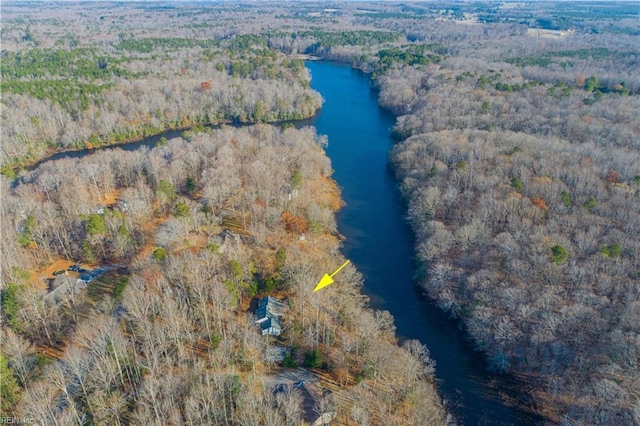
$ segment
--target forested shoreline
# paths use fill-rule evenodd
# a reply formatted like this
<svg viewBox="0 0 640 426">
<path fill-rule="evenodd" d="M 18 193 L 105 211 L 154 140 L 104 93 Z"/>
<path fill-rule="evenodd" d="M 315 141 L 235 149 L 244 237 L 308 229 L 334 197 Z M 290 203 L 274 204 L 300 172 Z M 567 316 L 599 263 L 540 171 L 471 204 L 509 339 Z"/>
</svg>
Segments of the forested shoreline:
<svg viewBox="0 0 640 426">
<path fill-rule="evenodd" d="M 126 424 L 151 423 L 291 425 L 310 424 L 320 417 L 367 424 L 444 424 L 448 417 L 433 384 L 434 365 L 425 346 L 416 341 L 398 342 L 390 313 L 371 310 L 361 292 L 362 276 L 351 266 L 345 269 L 331 292 L 312 293 L 319 277 L 343 262 L 334 214 L 343 205 L 323 148 L 327 140 L 312 129 L 247 123 L 301 119 L 313 115 L 320 105 L 320 96 L 309 88 L 309 76 L 301 60 L 267 48 L 264 37 L 216 34 L 212 40 L 191 37 L 167 38 L 176 23 L 189 21 L 162 11 L 139 22 L 131 30 L 144 33 L 161 16 L 163 34 L 127 34 L 109 42 L 113 29 L 97 29 L 111 11 L 95 4 L 95 9 L 73 6 L 50 12 L 56 17 L 41 18 L 48 8 L 33 13 L 28 21 L 14 15 L 3 30 L 3 41 L 16 52 L 3 51 L 3 175 L 0 179 L 2 206 L 2 348 L 0 360 L 3 414 L 44 424 Z M 22 168 L 54 152 L 112 145 L 158 133 L 168 128 L 187 128 L 179 138 L 161 138 L 156 146 L 127 151 L 117 148 L 90 150 L 84 156 L 45 161 L 33 168 Z M 263 336 L 251 306 L 267 294 L 284 302 L 281 336 Z M 60 22 L 89 23 L 83 37 L 40 38 L 49 31 L 65 31 Z M 128 6 L 121 6 L 108 19 L 127 19 Z M 273 352 L 286 354 L 282 360 L 270 359 Z M 310 383 L 294 382 L 289 377 L 305 377 Z M 244 126 L 225 126 L 225 122 L 242 122 Z M 221 123 L 216 129 L 203 125 Z"/>
<path fill-rule="evenodd" d="M 171 129 L 223 123 L 269 122 L 308 118 L 322 105 L 319 96 L 307 88 L 309 78 L 301 61 L 284 59 L 274 52 L 246 47 L 231 47 L 230 54 L 239 50 L 243 58 L 234 63 L 226 50 L 205 51 L 194 42 L 183 47 L 164 46 L 161 39 L 152 39 L 151 45 L 156 49 L 165 49 L 165 59 L 139 52 L 137 58 L 101 58 L 86 49 L 58 50 L 46 52 L 35 50 L 3 60 L 3 72 L 8 78 L 3 87 L 5 94 L 3 106 L 9 110 L 25 110 L 30 114 L 6 114 L 3 129 L 3 167 L 8 174 L 12 168 L 36 162 L 49 152 L 88 148 L 133 141 Z M 27 82 L 22 82 L 22 70 L 22 61 L 37 63 Z M 94 91 L 66 81 L 87 78 Z M 122 54 L 132 54 L 139 45 L 132 43 L 121 48 Z M 91 79 L 91 73 L 101 70 L 103 66 L 110 71 Z M 56 90 L 46 90 L 59 81 L 63 81 Z M 202 58 L 190 63 L 192 55 Z M 113 82 L 105 84 L 96 83 L 104 80 Z"/>
<path fill-rule="evenodd" d="M 13 243 L 3 244 L 3 269 L 10 283 L 3 296 L 4 315 L 9 326 L 3 347 L 17 381 L 13 391 L 24 387 L 12 410 L 16 415 L 65 422 L 83 418 L 98 423 L 165 421 L 226 424 L 253 422 L 264 424 L 301 424 L 300 395 L 291 391 L 283 398 L 274 396 L 266 380 L 272 365 L 263 359 L 266 349 L 277 343 L 260 335 L 244 303 L 256 295 L 275 292 L 287 297 L 287 344 L 299 349 L 289 361 L 292 366 L 304 357 L 307 366 L 329 369 L 349 391 L 348 400 L 327 400 L 327 408 L 348 416 L 382 422 L 431 416 L 442 421 L 442 411 L 430 384 L 419 378 L 431 375 L 426 349 L 415 343 L 403 350 L 395 345 L 392 317 L 366 309 L 358 290 L 362 280 L 353 268 L 344 273 L 341 286 L 328 295 L 311 295 L 315 279 L 340 260 L 333 211 L 340 206 L 338 192 L 329 179 L 330 165 L 321 148 L 323 139 L 310 130 L 282 130 L 264 125 L 238 129 L 233 127 L 196 134 L 189 140 L 171 139 L 165 146 L 128 153 L 118 150 L 101 151 L 85 158 L 52 161 L 36 169 L 12 192 L 3 187 L 4 230 L 27 214 L 21 234 L 6 234 Z M 79 295 L 67 294 L 57 306 L 43 301 L 41 288 L 30 272 L 44 264 L 43 259 L 68 258 L 85 265 L 129 263 L 126 287 L 87 311 L 87 301 Z M 112 209 L 96 214 L 96 198 L 115 191 L 128 202 L 126 211 Z M 390 389 L 382 391 L 370 379 L 372 370 L 379 381 L 384 376 Z M 231 239 L 218 236 L 230 226 L 238 235 Z M 46 361 L 56 350 L 64 351 L 57 362 Z M 71 169 L 97 172 L 69 175 L 60 171 Z M 405 359 L 401 365 L 384 361 L 398 357 Z M 360 384 L 352 388 L 354 376 L 361 375 Z M 398 409 L 398 404 L 410 404 L 412 410 Z M 56 188 L 46 185 L 57 178 Z"/>
<path fill-rule="evenodd" d="M 539 412 L 554 424 L 634 424 L 639 422 L 639 360 L 640 234 L 640 125 L 636 112 L 640 106 L 636 82 L 627 87 L 632 70 L 637 69 L 637 49 L 613 63 L 612 52 L 625 50 L 637 38 L 619 39 L 589 37 L 589 46 L 571 38 L 519 45 L 520 60 L 488 43 L 494 40 L 505 49 L 516 49 L 516 43 L 487 37 L 485 41 L 476 40 L 474 50 L 457 43 L 457 53 L 435 65 L 399 68 L 377 78 L 381 104 L 400 115 L 394 132 L 402 141 L 390 155 L 407 201 L 408 218 L 416 234 L 416 251 L 423 268 L 421 287 L 440 307 L 461 321 L 475 347 L 485 355 L 492 371 L 515 374 L 525 385 Z M 532 58 L 584 58 L 591 61 L 549 70 L 550 65 Z M 424 33 L 424 38 L 445 38 Z"/>
</svg>

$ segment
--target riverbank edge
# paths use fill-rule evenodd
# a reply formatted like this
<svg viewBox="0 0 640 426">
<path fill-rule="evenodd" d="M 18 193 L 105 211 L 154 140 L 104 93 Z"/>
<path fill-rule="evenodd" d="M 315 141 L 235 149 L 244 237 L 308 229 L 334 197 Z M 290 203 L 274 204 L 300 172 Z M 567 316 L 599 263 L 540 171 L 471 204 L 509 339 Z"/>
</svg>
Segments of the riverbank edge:
<svg viewBox="0 0 640 426">
<path fill-rule="evenodd" d="M 249 121 L 243 122 L 231 120 L 226 120 L 214 122 L 192 124 L 185 126 L 166 126 L 161 131 L 155 132 L 113 143 L 100 144 L 96 146 L 87 146 L 77 149 L 47 150 L 45 156 L 18 165 L 10 164 L 3 166 L 1 174 L 12 180 L 18 178 L 20 172 L 25 171 L 32 171 L 44 163 L 51 160 L 58 155 L 78 153 L 85 151 L 93 151 L 114 148 L 125 145 L 143 141 L 150 138 L 161 136 L 169 132 L 184 131 L 188 131 L 200 126 L 216 129 L 226 125 L 235 126 L 247 126 L 260 124 L 279 125 L 295 124 L 295 123 L 311 119 L 321 110 L 322 104 L 314 110 L 313 114 L 296 119 L 290 120 L 262 121 Z M 8 176 L 6 171 L 12 172 L 15 176 Z"/>
<path fill-rule="evenodd" d="M 532 395 L 533 388 L 528 380 L 512 372 L 498 374 L 489 372 L 486 354 L 471 347 L 474 353 L 478 354 L 482 360 L 485 371 L 492 381 L 487 385 L 497 390 L 505 406 L 517 408 L 532 416 L 536 425 L 548 419 L 544 415 L 544 407 L 539 407 Z M 326 59 L 319 57 L 314 57 L 314 61 L 328 62 L 350 67 L 368 77 L 370 88 L 376 95 L 379 107 L 390 114 L 396 119 L 400 116 L 379 103 L 379 91 L 371 77 L 372 71 L 358 65 L 353 61 L 342 61 L 335 59 Z M 419 294 L 427 304 L 441 311 L 428 296 L 426 292 L 419 282 L 418 276 L 426 270 L 426 265 L 422 264 L 414 257 L 414 263 L 417 275 L 413 283 Z M 461 332 L 470 346 L 474 342 L 466 330 L 465 318 L 450 319 Z M 388 153 L 389 156 L 393 147 L 407 139 L 396 134 L 390 128 L 391 132 L 389 136 L 394 142 Z M 392 173 L 397 187 L 400 183 L 397 176 L 396 169 L 388 157 L 387 166 Z M 408 223 L 413 243 L 413 253 L 418 242 L 414 228 Z M 400 190 L 403 212 L 407 212 L 407 200 Z M 446 399 L 438 392 L 441 399 L 446 405 Z"/>
<path fill-rule="evenodd" d="M 346 205 L 338 183 L 330 174 L 321 178 L 330 198 L 335 198 L 334 203 L 328 203 L 335 219 L 336 214 Z M 433 392 L 433 398 L 441 411 L 443 422 L 452 415 L 437 389 L 436 381 L 430 377 L 425 377 L 421 379 Z M 67 346 L 65 341 L 49 346 L 39 345 L 37 349 L 48 358 L 52 360 L 59 360 L 63 358 Z M 143 258 L 149 256 L 149 252 L 142 247 L 127 264 L 110 265 L 106 264 L 102 266 L 118 266 L 118 273 L 128 278 L 134 270 L 131 265 L 135 262 L 143 262 Z M 325 243 L 330 247 L 338 248 L 346 237 L 337 231 L 323 234 L 326 239 Z M 143 137 L 138 140 L 124 143 L 117 145 L 131 144 L 156 137 L 171 131 L 195 129 L 196 125 L 182 129 L 168 130 L 159 134 Z M 358 292 L 362 298 L 362 309 L 372 312 L 376 310 L 371 306 L 365 295 L 360 288 Z M 99 146 L 91 150 L 87 149 L 72 151 L 73 152 L 84 152 L 88 155 L 95 150 L 111 149 L 118 146 Z M 246 127 L 261 125 L 273 126 L 278 123 L 231 123 Z M 241 306 L 247 306 L 241 311 L 248 311 L 250 299 L 241 301 Z M 401 347 L 399 338 L 396 332 L 392 332 L 396 346 Z M 278 122 L 282 124 L 295 123 L 306 119 Z M 209 127 L 215 129 L 219 129 L 227 123 Z M 55 160 L 48 157 L 39 164 Z M 344 391 L 349 392 L 352 385 L 343 387 Z M 343 262 L 347 258 L 340 254 L 339 261 Z M 114 309 L 114 311 L 122 306 L 118 303 Z M 125 291 L 126 281 L 120 291 Z M 352 377 L 353 383 L 357 383 L 356 378 Z M 316 375 L 318 371 L 308 370 Z M 114 298 L 113 294 L 106 293 L 102 296 L 109 294 Z M 314 197 L 319 195 L 314 192 Z M 34 270 L 34 275 L 39 274 Z M 326 151 L 322 149 L 327 157 Z M 320 107 L 316 112 L 320 112 Z"/>
<path fill-rule="evenodd" d="M 301 123 L 312 118 L 318 114 L 322 108 L 322 104 L 315 110 L 313 115 L 299 119 L 268 122 L 240 122 L 229 120 L 224 122 L 197 124 L 167 128 L 160 132 L 139 137 L 113 144 L 100 145 L 96 147 L 72 150 L 57 151 L 39 160 L 24 170 L 32 171 L 47 161 L 51 161 L 53 156 L 64 154 L 71 154 L 86 151 L 94 151 L 106 149 L 111 149 L 157 137 L 162 137 L 165 133 L 180 131 L 188 131 L 199 126 L 204 126 L 215 129 L 228 125 L 241 127 L 261 124 L 276 125 L 283 125 Z M 490 386 L 499 389 L 507 389 L 506 393 L 502 390 L 503 402 L 508 406 L 516 406 L 531 414 L 540 415 L 526 388 L 526 383 L 509 374 L 497 375 L 488 373 L 497 384 Z M 341 61 L 333 59 L 325 59 L 318 57 L 310 57 L 309 60 L 334 63 L 349 67 L 369 76 L 371 73 L 357 66 L 351 61 Z M 432 300 L 427 297 L 416 280 L 413 285 L 420 289 L 420 293 L 424 298 L 425 302 L 437 309 Z M 464 329 L 464 321 L 460 320 L 455 322 L 462 331 L 466 340 L 472 342 Z M 370 88 L 378 94 L 378 90 L 369 78 Z M 410 227 L 414 246 L 416 242 L 414 229 Z M 476 351 L 482 358 L 486 365 L 485 355 Z M 337 234 L 338 240 L 344 240 L 344 236 Z M 387 166 L 393 171 L 392 165 L 388 161 Z M 392 112 L 383 107 L 378 104 L 384 111 Z M 406 212 L 406 200 L 403 199 L 404 207 Z M 445 401 L 442 395 L 438 392 L 440 399 Z M 420 270 L 420 265 L 416 264 L 416 270 Z M 396 144 L 402 141 L 396 139 Z M 392 114 L 395 119 L 398 115 Z M 372 309 L 368 303 L 367 308 Z M 341 198 L 343 205 L 345 201 Z"/>
</svg>

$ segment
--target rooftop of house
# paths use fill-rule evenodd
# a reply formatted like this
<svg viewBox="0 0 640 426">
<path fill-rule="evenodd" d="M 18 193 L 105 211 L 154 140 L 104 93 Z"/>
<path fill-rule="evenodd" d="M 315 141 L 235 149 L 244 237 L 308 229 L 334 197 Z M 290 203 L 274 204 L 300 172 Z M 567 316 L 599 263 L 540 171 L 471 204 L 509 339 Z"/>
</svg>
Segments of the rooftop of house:
<svg viewBox="0 0 640 426">
<path fill-rule="evenodd" d="M 255 310 L 256 322 L 259 324 L 264 335 L 267 330 L 269 334 L 280 334 L 282 327 L 280 320 L 283 310 L 283 304 L 278 300 L 270 296 L 267 296 L 259 300 L 257 309 Z"/>
<path fill-rule="evenodd" d="M 282 302 L 270 296 L 267 296 L 259 300 L 258 304 L 258 308 L 256 311 L 256 316 L 261 309 L 264 311 L 265 310 L 275 315 L 280 316 L 282 315 L 283 308 L 284 306 Z"/>
<path fill-rule="evenodd" d="M 263 334 L 267 333 L 277 335 L 279 335 L 282 329 L 282 326 L 280 322 L 277 318 L 268 318 L 268 319 L 259 323 Z"/>
</svg>

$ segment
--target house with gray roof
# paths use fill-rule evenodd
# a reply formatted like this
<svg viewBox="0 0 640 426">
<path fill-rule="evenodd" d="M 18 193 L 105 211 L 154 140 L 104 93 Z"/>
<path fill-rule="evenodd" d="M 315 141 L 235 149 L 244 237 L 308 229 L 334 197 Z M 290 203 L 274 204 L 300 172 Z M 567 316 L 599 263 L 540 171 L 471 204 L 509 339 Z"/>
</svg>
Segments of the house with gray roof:
<svg viewBox="0 0 640 426">
<path fill-rule="evenodd" d="M 276 299 L 270 296 L 267 296 L 259 300 L 258 307 L 255 312 L 256 319 L 256 323 L 260 325 L 262 335 L 273 335 L 277 336 L 281 334 L 282 330 L 281 317 L 282 317 L 284 305 Z"/>
</svg>

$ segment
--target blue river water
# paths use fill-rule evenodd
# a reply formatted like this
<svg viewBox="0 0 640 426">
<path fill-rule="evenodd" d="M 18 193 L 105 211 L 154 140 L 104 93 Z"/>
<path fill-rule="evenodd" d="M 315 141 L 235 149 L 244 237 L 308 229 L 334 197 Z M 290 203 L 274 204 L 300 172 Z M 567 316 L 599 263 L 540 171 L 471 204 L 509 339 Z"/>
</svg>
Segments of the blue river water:
<svg viewBox="0 0 640 426">
<path fill-rule="evenodd" d="M 416 270 L 413 258 L 413 236 L 404 216 L 403 205 L 397 185 L 388 163 L 388 153 L 394 142 L 389 133 L 396 119 L 378 106 L 376 93 L 372 89 L 367 75 L 348 66 L 328 62 L 308 61 L 306 65 L 312 73 L 311 87 L 320 93 L 325 100 L 322 109 L 310 122 L 330 139 L 326 152 L 331 159 L 335 178 L 341 188 L 346 205 L 338 214 L 338 229 L 346 238 L 342 251 L 365 277 L 364 293 L 370 297 L 370 305 L 376 309 L 388 310 L 394 316 L 399 339 L 417 339 L 428 347 L 436 364 L 436 377 L 440 394 L 460 424 L 471 425 L 523 425 L 536 423 L 536 419 L 524 410 L 506 405 L 504 398 L 514 394 L 503 389 L 507 380 L 488 375 L 483 358 L 471 349 L 462 332 L 454 322 L 423 297 L 414 283 Z"/>
<path fill-rule="evenodd" d="M 346 237 L 342 251 L 365 277 L 364 291 L 374 309 L 388 310 L 394 317 L 400 340 L 417 339 L 426 345 L 436 363 L 436 378 L 439 392 L 460 425 L 529 425 L 539 423 L 541 419 L 527 412 L 524 406 L 511 406 L 506 400 L 526 401 L 513 390 L 513 380 L 488 374 L 482 357 L 471 349 L 462 332 L 454 322 L 423 297 L 414 282 L 416 270 L 413 260 L 413 235 L 404 218 L 403 205 L 397 185 L 388 163 L 388 153 L 394 142 L 389 135 L 396 119 L 377 105 L 377 94 L 372 89 L 367 75 L 348 66 L 330 62 L 308 61 L 307 66 L 312 72 L 311 86 L 326 99 L 322 108 L 314 118 L 294 123 L 299 126 L 314 125 L 320 134 L 328 135 L 329 144 L 326 150 L 334 170 L 333 177 L 340 185 L 346 205 L 337 215 L 339 232 Z M 182 135 L 182 130 L 175 130 L 134 142 L 118 145 L 119 149 L 130 150 L 155 146 L 162 137 L 169 139 Z M 91 149 L 55 154 L 34 165 L 32 169 L 45 162 L 62 158 L 78 158 L 91 154 Z"/>
</svg>

